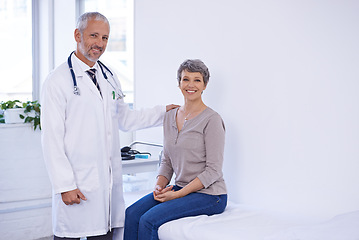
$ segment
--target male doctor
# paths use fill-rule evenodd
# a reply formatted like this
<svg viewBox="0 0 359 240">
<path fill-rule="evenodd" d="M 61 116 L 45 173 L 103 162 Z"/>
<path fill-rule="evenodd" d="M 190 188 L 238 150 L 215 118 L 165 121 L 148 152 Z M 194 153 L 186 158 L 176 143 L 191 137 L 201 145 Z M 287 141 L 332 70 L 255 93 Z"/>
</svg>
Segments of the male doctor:
<svg viewBox="0 0 359 240">
<path fill-rule="evenodd" d="M 68 62 L 64 63 L 49 74 L 43 86 L 41 99 L 42 109 L 41 119 L 42 127 L 42 141 L 44 157 L 53 189 L 53 225 L 54 239 L 78 239 L 84 237 L 88 239 L 112 239 L 114 229 L 120 233 L 124 225 L 125 206 L 123 197 L 122 180 L 122 171 L 119 138 L 119 129 L 128 131 L 161 125 L 166 108 L 159 105 L 152 109 L 137 111 L 130 110 L 123 100 L 123 95 L 117 77 L 97 61 L 105 51 L 109 36 L 110 28 L 107 18 L 96 11 L 80 15 L 74 35 L 77 45 L 76 51 L 70 55 Z M 75 80 L 79 92 L 74 91 Z M 107 81 L 103 74 L 101 68 L 107 75 Z M 176 106 L 168 105 L 167 110 Z M 74 73 L 73 80 L 70 66 Z M 86 72 L 91 69 L 92 73 Z"/>
</svg>

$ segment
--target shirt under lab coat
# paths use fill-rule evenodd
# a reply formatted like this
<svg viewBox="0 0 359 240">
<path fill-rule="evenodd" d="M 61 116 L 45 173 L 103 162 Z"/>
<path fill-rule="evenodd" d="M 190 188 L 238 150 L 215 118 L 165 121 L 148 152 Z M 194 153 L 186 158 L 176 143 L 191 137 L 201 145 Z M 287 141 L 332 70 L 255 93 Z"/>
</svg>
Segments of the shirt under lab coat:
<svg viewBox="0 0 359 240">
<path fill-rule="evenodd" d="M 41 100 L 42 108 L 41 117 L 43 154 L 53 188 L 53 231 L 56 236 L 63 237 L 80 237 L 106 234 L 112 228 L 123 227 L 125 206 L 123 197 L 122 182 L 122 170 L 119 137 L 119 129 L 127 131 L 162 125 L 165 107 L 161 105 L 151 109 L 136 111 L 129 109 L 128 105 L 124 103 L 123 99 L 113 98 L 113 91 L 118 92 L 110 85 L 121 87 L 117 77 L 112 78 L 108 71 L 107 74 L 111 85 L 105 80 L 97 62 L 94 67 L 98 69 L 96 75 L 103 97 L 85 71 L 90 68 L 73 54 L 71 58 L 80 94 L 76 96 L 73 92 L 73 83 L 68 65 L 64 63 L 50 73 L 43 85 Z M 65 205 L 62 200 L 61 192 L 73 190 L 77 188 L 88 198 L 79 204 Z"/>
</svg>

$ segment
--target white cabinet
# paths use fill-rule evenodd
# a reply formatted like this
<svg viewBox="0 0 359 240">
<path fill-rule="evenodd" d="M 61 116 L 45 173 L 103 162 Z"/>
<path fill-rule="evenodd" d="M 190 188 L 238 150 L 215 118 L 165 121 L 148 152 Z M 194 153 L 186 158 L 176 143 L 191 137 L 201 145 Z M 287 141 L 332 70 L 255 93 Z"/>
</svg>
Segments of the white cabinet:
<svg viewBox="0 0 359 240">
<path fill-rule="evenodd" d="M 0 224 L 0 233 L 1 239 L 35 239 L 52 235 L 51 218 L 51 186 L 43 160 L 41 148 L 41 134 L 39 130 L 34 131 L 30 124 L 0 124 Z"/>
</svg>

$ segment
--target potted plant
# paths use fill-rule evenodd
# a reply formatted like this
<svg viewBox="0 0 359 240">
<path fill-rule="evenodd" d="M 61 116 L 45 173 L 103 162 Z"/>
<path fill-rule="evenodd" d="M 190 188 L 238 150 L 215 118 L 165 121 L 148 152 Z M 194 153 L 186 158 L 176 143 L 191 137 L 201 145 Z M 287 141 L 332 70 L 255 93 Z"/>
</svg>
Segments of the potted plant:
<svg viewBox="0 0 359 240">
<path fill-rule="evenodd" d="M 23 119 L 24 119 L 24 123 L 32 123 L 34 128 L 35 131 L 38 126 L 41 131 L 40 116 L 41 112 L 40 110 L 41 106 L 39 102 L 38 104 L 38 101 L 28 101 L 23 103 L 24 113 L 25 114 L 20 114 L 20 118 Z"/>
<path fill-rule="evenodd" d="M 6 123 L 19 123 L 24 122 L 22 121 L 19 115 L 25 110 L 22 107 L 22 103 L 18 100 L 10 100 L 6 102 L 1 102 L 1 108 L 3 111 L 3 122 Z"/>
<path fill-rule="evenodd" d="M 41 105 L 36 101 L 32 101 L 22 102 L 18 100 L 11 100 L 9 101 L 0 103 L 0 107 L 3 111 L 3 114 L 0 115 L 0 122 L 5 123 L 32 123 L 35 131 L 38 126 L 40 130 L 41 129 L 40 120 L 40 109 Z"/>
</svg>

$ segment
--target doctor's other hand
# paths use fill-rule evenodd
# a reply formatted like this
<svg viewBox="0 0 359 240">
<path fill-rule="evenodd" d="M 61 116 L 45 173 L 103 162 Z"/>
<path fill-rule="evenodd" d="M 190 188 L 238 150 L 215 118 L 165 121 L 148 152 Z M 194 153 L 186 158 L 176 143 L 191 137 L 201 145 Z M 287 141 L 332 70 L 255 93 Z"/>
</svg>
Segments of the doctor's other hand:
<svg viewBox="0 0 359 240">
<path fill-rule="evenodd" d="M 180 105 L 172 104 L 170 104 L 166 106 L 166 112 L 167 112 L 172 109 L 180 107 Z"/>
<path fill-rule="evenodd" d="M 87 200 L 85 196 L 83 195 L 79 189 L 75 189 L 70 191 L 61 193 L 62 199 L 63 202 L 67 205 L 79 204 L 81 200 L 81 199 L 85 201 Z"/>
</svg>

